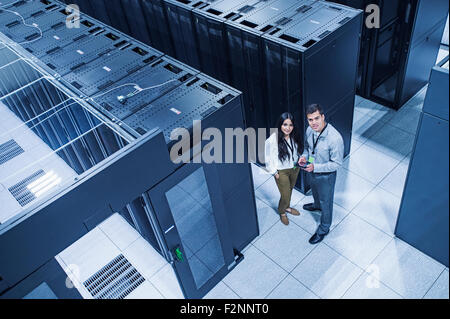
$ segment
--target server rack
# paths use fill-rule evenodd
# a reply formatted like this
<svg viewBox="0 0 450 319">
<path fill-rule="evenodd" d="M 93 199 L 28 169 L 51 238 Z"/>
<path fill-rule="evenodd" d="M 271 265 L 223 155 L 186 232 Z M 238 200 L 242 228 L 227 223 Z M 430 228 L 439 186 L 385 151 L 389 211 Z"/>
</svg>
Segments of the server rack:
<svg viewBox="0 0 450 319">
<path fill-rule="evenodd" d="M 225 134 L 225 129 L 232 127 L 245 128 L 241 97 L 236 96 L 236 91 L 222 84 L 203 74 L 198 74 L 153 102 L 126 118 L 123 122 L 138 133 L 143 134 L 151 128 L 156 126 L 160 128 L 164 135 L 166 142 L 170 148 L 176 142 L 171 139 L 170 133 L 179 128 L 185 128 L 192 132 L 193 121 L 201 120 L 202 131 L 212 126 Z M 232 235 L 232 246 L 238 251 L 246 247 L 259 232 L 255 214 L 242 214 L 242 210 L 255 211 L 253 189 L 253 184 L 249 164 L 226 164 L 214 165 L 220 180 L 220 184 L 222 189 L 223 203 L 229 223 L 229 230 Z M 222 154 L 225 154 L 225 145 L 222 145 Z M 202 141 L 202 147 L 206 147 L 207 143 Z M 204 199 L 200 197 L 198 199 L 203 201 Z"/>
<path fill-rule="evenodd" d="M 90 0 L 61 0 L 68 5 L 71 4 L 75 4 L 79 6 L 81 12 L 93 17 L 93 18 L 97 19 L 106 24 L 111 26 L 112 22 L 108 14 L 108 8 L 106 4 L 103 0 L 96 0 L 93 2 Z"/>
<path fill-rule="evenodd" d="M 403 66 L 399 73 L 398 78 L 398 83 L 394 100 L 398 105 L 402 105 L 418 92 L 428 81 L 428 75 L 434 65 L 435 65 L 445 24 L 449 6 L 448 1 L 439 0 L 427 1 L 420 0 L 411 4 L 411 11 L 416 14 L 410 17 L 408 26 L 410 31 L 407 33 L 406 48 L 402 53 L 401 60 L 409 62 Z M 375 90 L 374 95 L 379 96 Z"/>
<path fill-rule="evenodd" d="M 105 2 L 101 0 L 96 0 L 94 3 L 89 0 L 79 0 L 75 1 L 67 0 L 62 0 L 67 4 L 71 4 L 73 3 L 78 5 L 82 14 L 86 14 L 98 19 L 103 22 L 147 44 L 151 45 L 152 42 L 147 30 L 146 19 L 143 13 L 140 0 L 116 0 Z"/>
<path fill-rule="evenodd" d="M 302 13 L 296 16 L 277 31 L 262 36 L 265 49 L 264 63 L 268 107 L 268 117 L 271 125 L 275 125 L 278 117 L 282 112 L 288 111 L 294 114 L 299 121 L 300 131 L 306 131 L 306 116 L 303 111 L 308 104 L 317 103 L 322 105 L 325 111 L 327 120 L 337 128 L 343 137 L 345 146 L 345 156 L 350 150 L 351 134 L 356 84 L 359 41 L 362 19 L 361 11 L 338 5 L 331 4 L 324 2 L 315 2 L 303 8 Z M 308 185 L 304 174 L 299 178 L 297 186 L 303 191 L 307 191 Z"/>
<path fill-rule="evenodd" d="M 268 131 L 272 124 L 268 119 L 267 115 L 270 111 L 266 102 L 266 90 L 272 88 L 264 86 L 264 76 L 263 59 L 264 51 L 261 36 L 268 32 L 272 33 L 291 20 L 293 16 L 297 15 L 305 3 L 294 0 L 288 1 L 274 0 L 272 1 L 260 1 L 251 6 L 247 5 L 242 8 L 238 16 L 225 22 L 225 28 L 227 33 L 228 49 L 231 77 L 231 84 L 244 92 L 247 126 L 255 128 L 266 128 Z"/>
<path fill-rule="evenodd" d="M 83 13 L 93 17 L 97 18 L 96 15 L 95 10 L 90 1 L 91 0 L 63 0 L 60 2 L 63 2 L 68 5 L 70 4 L 74 4 L 78 6 L 81 14 L 82 13 Z M 101 20 L 100 18 L 97 19 Z"/>
<path fill-rule="evenodd" d="M 448 267 L 449 263 L 449 199 L 448 194 L 449 184 L 448 169 L 449 157 L 449 98 L 448 93 L 449 77 L 448 64 L 446 69 L 438 66 L 434 67 L 431 72 L 430 82 L 424 104 L 407 175 L 395 231 L 396 236 Z M 433 166 L 433 172 L 426 168 L 422 163 L 428 163 Z"/>
<path fill-rule="evenodd" d="M 435 63 L 439 48 L 440 40 L 448 11 L 448 2 L 439 0 L 429 1 L 414 0 L 404 1 L 368 1 L 354 0 L 350 1 L 340 0 L 334 1 L 360 9 L 365 9 L 368 4 L 374 3 L 380 7 L 381 16 L 379 29 L 375 28 L 369 29 L 364 26 L 361 47 L 361 56 L 359 64 L 358 94 L 366 98 L 394 109 L 398 109 L 424 86 L 428 80 L 427 75 Z"/>
<path fill-rule="evenodd" d="M 114 49 L 115 53 L 105 54 L 87 64 L 94 68 L 111 63 L 121 70 L 111 69 L 111 79 L 96 81 L 92 71 L 81 72 L 75 77 L 52 78 L 53 70 L 44 63 L 33 58 L 29 52 L 14 44 L 15 53 L 5 51 L 11 43 L 0 33 L 0 38 L 6 46 L 0 49 L 1 77 L 0 96 L 10 117 L 16 117 L 19 125 L 7 130 L 8 134 L 22 127 L 25 138 L 17 137 L 18 146 L 33 153 L 33 171 L 26 171 L 24 176 L 5 176 L 16 183 L 0 195 L 8 195 L 11 203 L 16 203 L 23 197 L 32 200 L 0 221 L 0 252 L 10 262 L 0 265 L 0 292 L 5 297 L 23 297 L 24 287 L 34 288 L 55 273 L 51 258 L 117 210 L 128 216 L 135 226 L 175 267 L 187 297 L 201 297 L 225 276 L 243 257 L 239 252 L 259 234 L 250 164 L 208 165 L 202 163 L 174 164 L 170 159 L 167 140 L 169 129 L 174 126 L 190 126 L 189 119 L 202 119 L 204 128 L 217 127 L 223 132 L 226 127 L 244 127 L 241 93 L 167 57 L 163 57 L 156 50 L 130 40 Z M 196 249 L 189 232 L 168 231 L 161 226 L 168 222 L 180 229 L 188 227 L 186 220 L 177 224 L 177 207 L 170 207 L 170 197 L 180 188 L 185 192 L 191 192 L 202 212 L 208 212 L 200 231 L 215 229 L 214 237 L 206 238 L 211 232 L 202 233 L 208 249 Z M 126 106 L 136 105 L 131 112 L 151 111 L 155 104 L 161 113 L 168 109 L 178 116 L 179 122 L 161 121 L 155 125 L 165 129 L 166 134 L 148 126 L 151 121 L 151 114 L 147 113 L 145 128 L 149 130 L 145 135 L 126 124 L 134 115 L 117 114 L 125 119 L 121 120 L 110 109 L 117 101 Z M 137 84 L 142 88 L 156 79 L 168 81 L 154 84 L 156 91 L 140 91 L 141 96 L 130 96 L 125 102 L 118 99 L 120 80 Z M 42 197 L 30 195 L 28 186 L 52 175 L 47 175 L 52 167 L 63 178 Z M 180 250 L 188 259 L 205 258 L 205 262 L 213 258 L 212 272 L 205 278 L 202 271 L 189 263 L 176 259 L 175 249 Z M 96 36 L 102 36 L 110 31 L 122 38 L 127 38 L 122 33 L 113 31 L 93 20 L 95 24 L 107 30 Z M 18 152 L 17 147 L 8 140 L 2 147 Z M 13 157 L 0 165 L 0 172 L 5 172 L 3 165 L 9 165 L 19 157 Z M 183 113 L 177 114 L 181 107 L 170 103 L 183 102 Z M 78 79 L 84 86 L 79 89 L 72 78 Z M 39 277 L 39 281 L 32 273 L 40 266 Z M 138 104 L 138 100 L 151 101 L 151 105 Z M 18 249 L 27 253 L 18 255 L 14 252 Z M 19 240 L 25 233 L 29 241 Z M 126 66 L 114 63 L 120 59 Z M 11 198 L 12 192 L 16 192 L 16 199 Z M 203 104 L 196 103 L 200 96 Z M 0 125 L 4 137 L 4 125 Z"/>
<path fill-rule="evenodd" d="M 147 25 L 147 19 L 144 14 L 142 5 L 140 0 L 122 0 L 122 6 L 124 15 L 129 28 L 129 35 L 146 44 L 152 45 L 156 48 L 152 43 L 153 43 Z M 157 49 L 161 50 L 161 48 L 157 48 Z M 152 25 L 154 22 L 152 20 Z M 164 50 L 161 51 L 165 52 Z"/>
<path fill-rule="evenodd" d="M 364 93 L 367 87 L 369 87 L 370 77 L 367 75 L 373 72 L 370 66 L 373 62 L 373 54 L 371 51 L 372 42 L 376 32 L 383 33 L 383 30 L 386 31 L 385 35 L 380 37 L 384 40 L 379 43 L 382 45 L 388 42 L 391 48 L 393 42 L 398 42 L 398 38 L 394 37 L 395 33 L 393 30 L 398 30 L 399 18 L 402 6 L 401 1 L 385 1 L 345 0 L 328 1 L 338 3 L 363 10 L 370 4 L 375 4 L 379 6 L 380 10 L 380 28 L 379 30 L 372 28 L 363 27 L 362 31 L 358 75 L 357 93 L 362 96 L 367 97 L 368 94 Z M 364 19 L 368 18 L 367 13 Z"/>
<path fill-rule="evenodd" d="M 111 26 L 116 29 L 127 34 L 131 35 L 128 23 L 125 12 L 126 11 L 122 4 L 122 0 L 106 0 L 108 1 L 100 0 L 96 0 L 95 3 L 100 1 L 104 1 L 106 10 L 107 13 L 111 22 Z"/>
<path fill-rule="evenodd" d="M 164 8 L 163 0 L 142 0 L 141 2 L 143 13 L 146 19 L 147 27 L 149 31 L 152 43 L 151 44 L 153 47 L 173 57 L 176 57 L 174 47 L 170 33 L 166 12 Z"/>
<path fill-rule="evenodd" d="M 192 10 L 197 6 L 203 2 L 187 0 L 164 0 L 163 4 L 166 12 L 167 22 L 171 37 L 173 42 L 175 57 L 181 61 L 195 68 L 200 69 L 200 64 L 198 50 L 198 41 L 193 23 Z"/>
<path fill-rule="evenodd" d="M 242 0 L 235 0 L 231 1 L 221 1 L 202 3 L 193 10 L 194 21 L 194 25 L 198 40 L 198 51 L 201 70 L 207 74 L 227 83 L 230 83 L 230 73 L 229 75 L 230 62 L 228 56 L 228 46 L 225 32 L 224 23 L 227 19 L 231 19 L 236 16 L 238 11 L 243 8 L 248 1 Z"/>
</svg>

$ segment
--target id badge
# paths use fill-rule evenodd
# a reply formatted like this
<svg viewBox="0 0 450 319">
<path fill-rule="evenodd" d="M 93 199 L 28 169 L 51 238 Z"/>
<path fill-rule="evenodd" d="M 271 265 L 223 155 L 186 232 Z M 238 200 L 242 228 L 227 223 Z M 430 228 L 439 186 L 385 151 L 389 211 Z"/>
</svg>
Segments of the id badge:
<svg viewBox="0 0 450 319">
<path fill-rule="evenodd" d="M 313 158 L 315 157 L 310 156 L 308 160 L 308 164 L 309 163 L 313 164 L 315 159 Z"/>
</svg>

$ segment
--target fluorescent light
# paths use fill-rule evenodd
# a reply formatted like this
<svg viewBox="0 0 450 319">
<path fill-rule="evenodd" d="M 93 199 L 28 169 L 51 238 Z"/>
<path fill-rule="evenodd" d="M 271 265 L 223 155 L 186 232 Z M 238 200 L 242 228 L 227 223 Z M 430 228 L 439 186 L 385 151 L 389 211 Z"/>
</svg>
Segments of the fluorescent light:
<svg viewBox="0 0 450 319">
<path fill-rule="evenodd" d="M 50 172 L 39 178 L 33 182 L 28 185 L 27 187 L 30 191 L 31 190 L 47 180 L 47 179 L 51 178 L 54 174 L 53 170 L 52 172 L 51 170 Z"/>
<path fill-rule="evenodd" d="M 37 198 L 41 196 L 46 192 L 50 190 L 52 188 L 56 186 L 61 183 L 62 179 L 60 178 L 59 178 L 53 182 L 43 189 L 35 193 L 35 195 Z"/>
<path fill-rule="evenodd" d="M 62 179 L 53 171 L 50 171 L 50 172 L 41 177 L 35 181 L 29 184 L 27 187 L 34 195 L 34 196 L 39 197 L 43 195 L 43 194 L 51 189 L 61 183 Z"/>
</svg>

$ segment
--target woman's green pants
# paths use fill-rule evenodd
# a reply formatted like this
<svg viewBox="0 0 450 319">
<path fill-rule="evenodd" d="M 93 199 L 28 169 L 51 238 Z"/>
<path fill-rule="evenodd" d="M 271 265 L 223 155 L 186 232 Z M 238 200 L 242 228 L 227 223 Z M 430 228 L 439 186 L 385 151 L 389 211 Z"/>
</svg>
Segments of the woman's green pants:
<svg viewBox="0 0 450 319">
<path fill-rule="evenodd" d="M 278 207 L 278 213 L 283 215 L 286 211 L 286 209 L 290 207 L 290 204 L 292 192 L 297 180 L 301 168 L 296 168 L 280 170 L 278 172 L 279 176 L 278 180 L 276 177 L 275 179 L 281 196 Z"/>
</svg>

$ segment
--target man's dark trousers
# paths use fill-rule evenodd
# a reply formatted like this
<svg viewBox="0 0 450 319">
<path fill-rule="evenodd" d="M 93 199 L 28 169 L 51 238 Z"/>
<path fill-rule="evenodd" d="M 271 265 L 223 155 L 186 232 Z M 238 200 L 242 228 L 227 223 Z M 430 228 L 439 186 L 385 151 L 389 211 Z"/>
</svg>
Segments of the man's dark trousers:
<svg viewBox="0 0 450 319">
<path fill-rule="evenodd" d="M 333 211 L 334 193 L 335 186 L 336 180 L 336 172 L 329 173 L 311 173 L 310 175 L 311 187 L 314 200 L 314 206 L 321 209 L 321 221 L 316 233 L 319 235 L 324 235 L 328 233 L 332 222 Z"/>
</svg>

